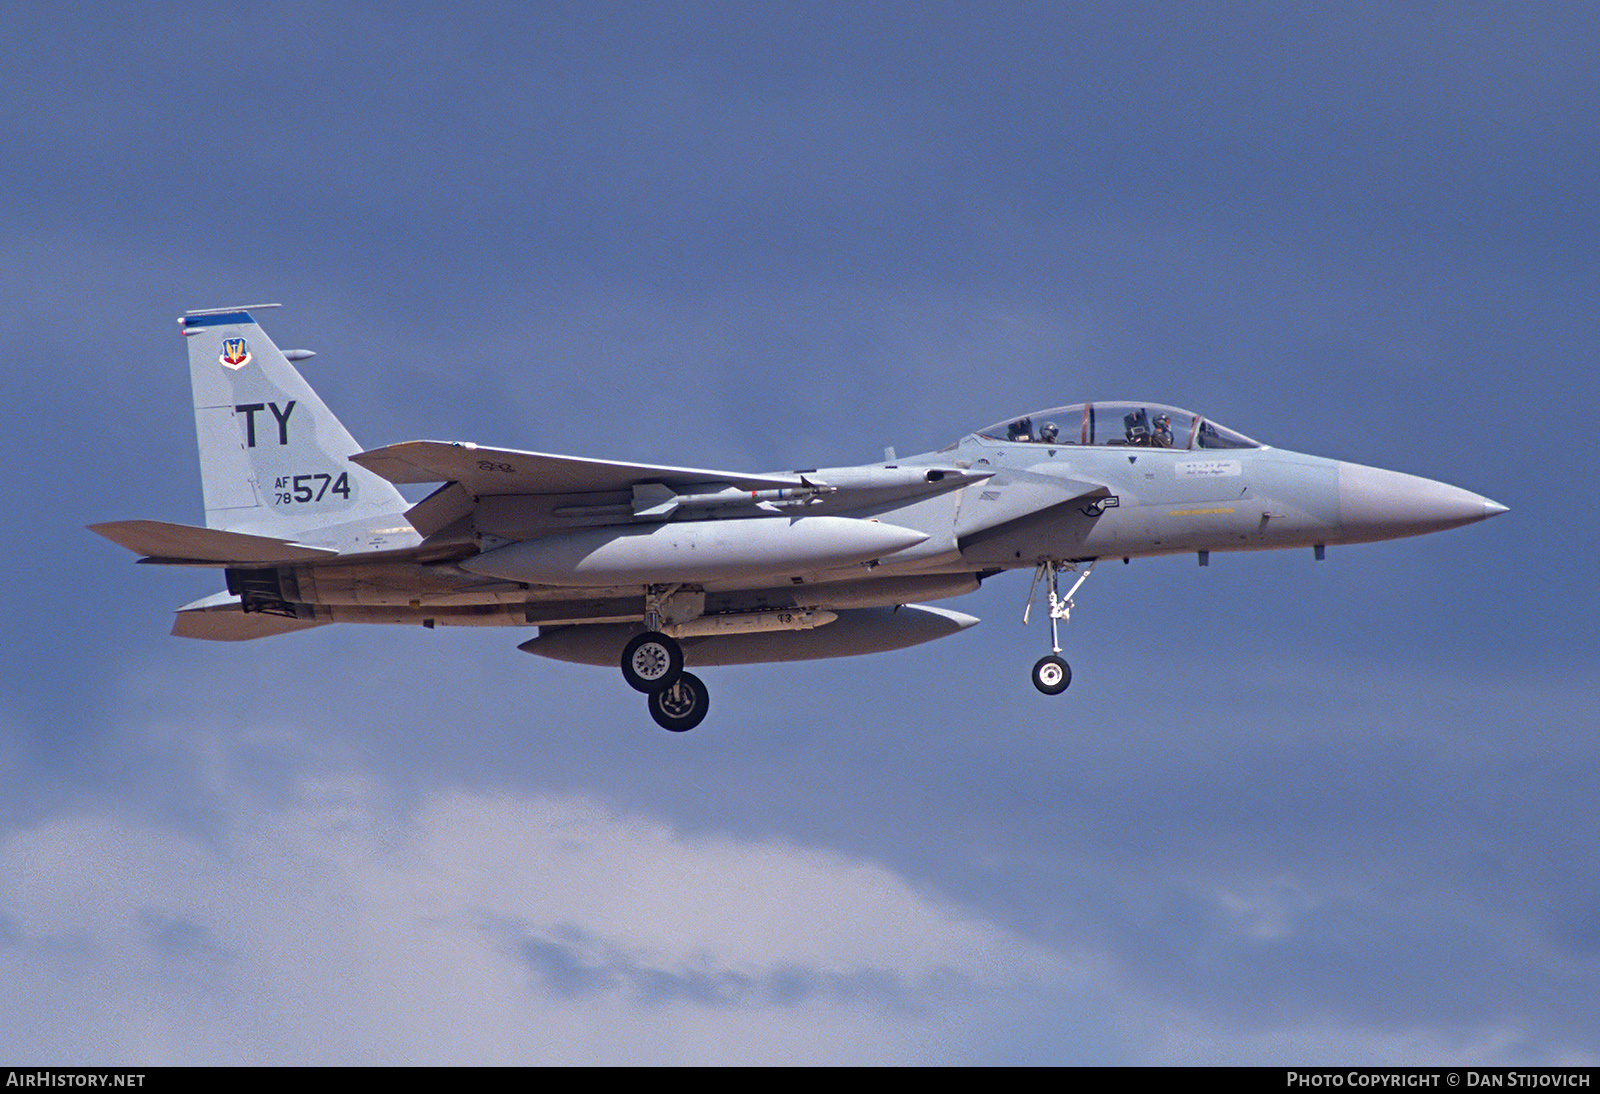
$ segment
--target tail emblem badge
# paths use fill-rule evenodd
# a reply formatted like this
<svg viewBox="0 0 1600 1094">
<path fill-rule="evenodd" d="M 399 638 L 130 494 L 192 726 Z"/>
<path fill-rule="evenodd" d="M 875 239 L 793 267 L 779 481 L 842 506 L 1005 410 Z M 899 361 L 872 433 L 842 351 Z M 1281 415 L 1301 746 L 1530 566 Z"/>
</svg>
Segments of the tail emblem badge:
<svg viewBox="0 0 1600 1094">
<path fill-rule="evenodd" d="M 237 370 L 250 363 L 251 357 L 246 340 L 242 338 L 224 339 L 222 346 L 222 352 L 219 359 L 222 364 L 231 369 Z"/>
</svg>

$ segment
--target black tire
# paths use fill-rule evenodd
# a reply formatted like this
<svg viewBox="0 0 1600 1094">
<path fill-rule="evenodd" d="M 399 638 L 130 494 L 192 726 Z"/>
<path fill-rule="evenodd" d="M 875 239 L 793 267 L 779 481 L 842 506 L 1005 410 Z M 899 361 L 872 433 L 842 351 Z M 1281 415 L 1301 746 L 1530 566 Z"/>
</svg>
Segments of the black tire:
<svg viewBox="0 0 1600 1094">
<path fill-rule="evenodd" d="M 1041 692 L 1048 695 L 1055 695 L 1065 691 L 1070 684 L 1072 676 L 1070 667 L 1060 656 L 1048 655 L 1039 660 L 1033 667 L 1032 678 L 1035 687 Z"/>
<path fill-rule="evenodd" d="M 630 640 L 623 649 L 620 662 L 624 678 L 631 688 L 647 694 L 656 692 L 671 685 L 683 671 L 683 657 L 681 647 L 675 639 L 661 632 L 647 631 Z"/>
<path fill-rule="evenodd" d="M 700 724 L 706 716 L 709 706 L 709 692 L 705 684 L 691 672 L 680 672 L 672 684 L 649 695 L 647 702 L 650 713 L 659 726 L 673 732 L 685 732 Z"/>
</svg>

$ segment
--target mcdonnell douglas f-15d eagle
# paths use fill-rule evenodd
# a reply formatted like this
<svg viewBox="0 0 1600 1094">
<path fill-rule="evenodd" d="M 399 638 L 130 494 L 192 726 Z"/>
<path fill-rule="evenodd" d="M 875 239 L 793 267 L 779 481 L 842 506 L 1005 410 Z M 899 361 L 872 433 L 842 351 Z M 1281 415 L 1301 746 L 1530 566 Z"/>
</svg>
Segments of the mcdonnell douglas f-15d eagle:
<svg viewBox="0 0 1600 1094">
<path fill-rule="evenodd" d="M 938 452 L 858 466 L 755 474 L 596 460 L 438 441 L 410 441 L 364 451 L 295 369 L 310 351 L 278 349 L 245 308 L 190 311 L 180 321 L 189 356 L 206 518 L 205 528 L 143 519 L 94 525 L 93 530 L 155 563 L 222 568 L 228 590 L 179 608 L 174 635 L 221 640 L 250 639 L 338 622 L 536 626 L 539 633 L 518 648 L 541 656 L 619 668 L 662 727 L 682 732 L 704 719 L 710 694 L 687 666 L 815 659 L 898 649 L 953 634 L 978 622 L 973 616 L 916 603 L 963 595 L 1002 570 L 1029 569 L 1046 590 L 1053 648 L 1033 668 L 1033 685 L 1050 695 L 1071 682 L 1057 631 L 1098 559 L 1194 552 L 1203 566 L 1213 551 L 1314 547 L 1405 537 L 1475 522 L 1507 510 L 1482 496 L 1428 479 L 1268 447 L 1198 414 L 1148 402 L 1081 403 L 1027 414 L 980 429 Z M 408 504 L 395 484 L 441 484 L 420 503 Z"/>
</svg>

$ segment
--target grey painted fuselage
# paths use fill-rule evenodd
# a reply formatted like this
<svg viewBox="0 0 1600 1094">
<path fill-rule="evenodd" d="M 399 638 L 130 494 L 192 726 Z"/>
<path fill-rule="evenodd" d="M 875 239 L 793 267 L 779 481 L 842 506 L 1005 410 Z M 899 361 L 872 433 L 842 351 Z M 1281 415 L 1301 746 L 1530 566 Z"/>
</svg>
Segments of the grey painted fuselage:
<svg viewBox="0 0 1600 1094">
<path fill-rule="evenodd" d="M 681 642 L 687 664 L 712 664 L 841 656 L 913 645 L 966 628 L 974 617 L 917 603 L 962 595 L 1000 571 L 1166 554 L 1317 547 L 1414 535 L 1469 523 L 1506 510 L 1481 496 L 1431 480 L 1267 447 L 1191 412 L 1149 403 L 1087 403 L 1041 412 L 975 431 L 945 450 L 875 464 L 758 474 L 620 463 L 452 443 L 414 440 L 363 452 L 292 364 L 310 353 L 278 350 L 247 311 L 224 309 L 185 316 L 207 520 L 205 529 L 144 519 L 97 525 L 94 530 L 156 562 L 223 569 L 229 589 L 180 609 L 175 634 L 236 641 L 336 622 L 540 627 L 522 649 L 567 660 L 610 664 L 647 622 Z M 408 506 L 395 485 L 439 483 L 424 501 Z"/>
</svg>

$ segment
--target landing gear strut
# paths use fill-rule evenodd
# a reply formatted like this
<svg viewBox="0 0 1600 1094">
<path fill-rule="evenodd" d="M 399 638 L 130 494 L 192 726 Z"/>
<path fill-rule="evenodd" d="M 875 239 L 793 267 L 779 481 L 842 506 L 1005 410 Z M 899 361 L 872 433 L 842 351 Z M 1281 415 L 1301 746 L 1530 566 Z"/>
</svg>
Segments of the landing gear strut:
<svg viewBox="0 0 1600 1094">
<path fill-rule="evenodd" d="M 1040 564 L 1036 571 L 1030 591 L 1029 603 L 1024 613 L 1024 624 L 1028 622 L 1036 589 L 1041 577 L 1047 577 L 1047 583 L 1052 645 L 1052 653 L 1040 659 L 1033 667 L 1032 678 L 1035 687 L 1044 694 L 1055 695 L 1065 691 L 1071 682 L 1072 674 L 1069 664 L 1060 657 L 1059 624 L 1069 621 L 1074 595 L 1092 573 L 1096 562 L 1091 560 L 1080 574 L 1075 564 L 1049 560 Z M 1058 577 L 1063 568 L 1079 576 L 1064 598 L 1058 593 Z"/>
</svg>

